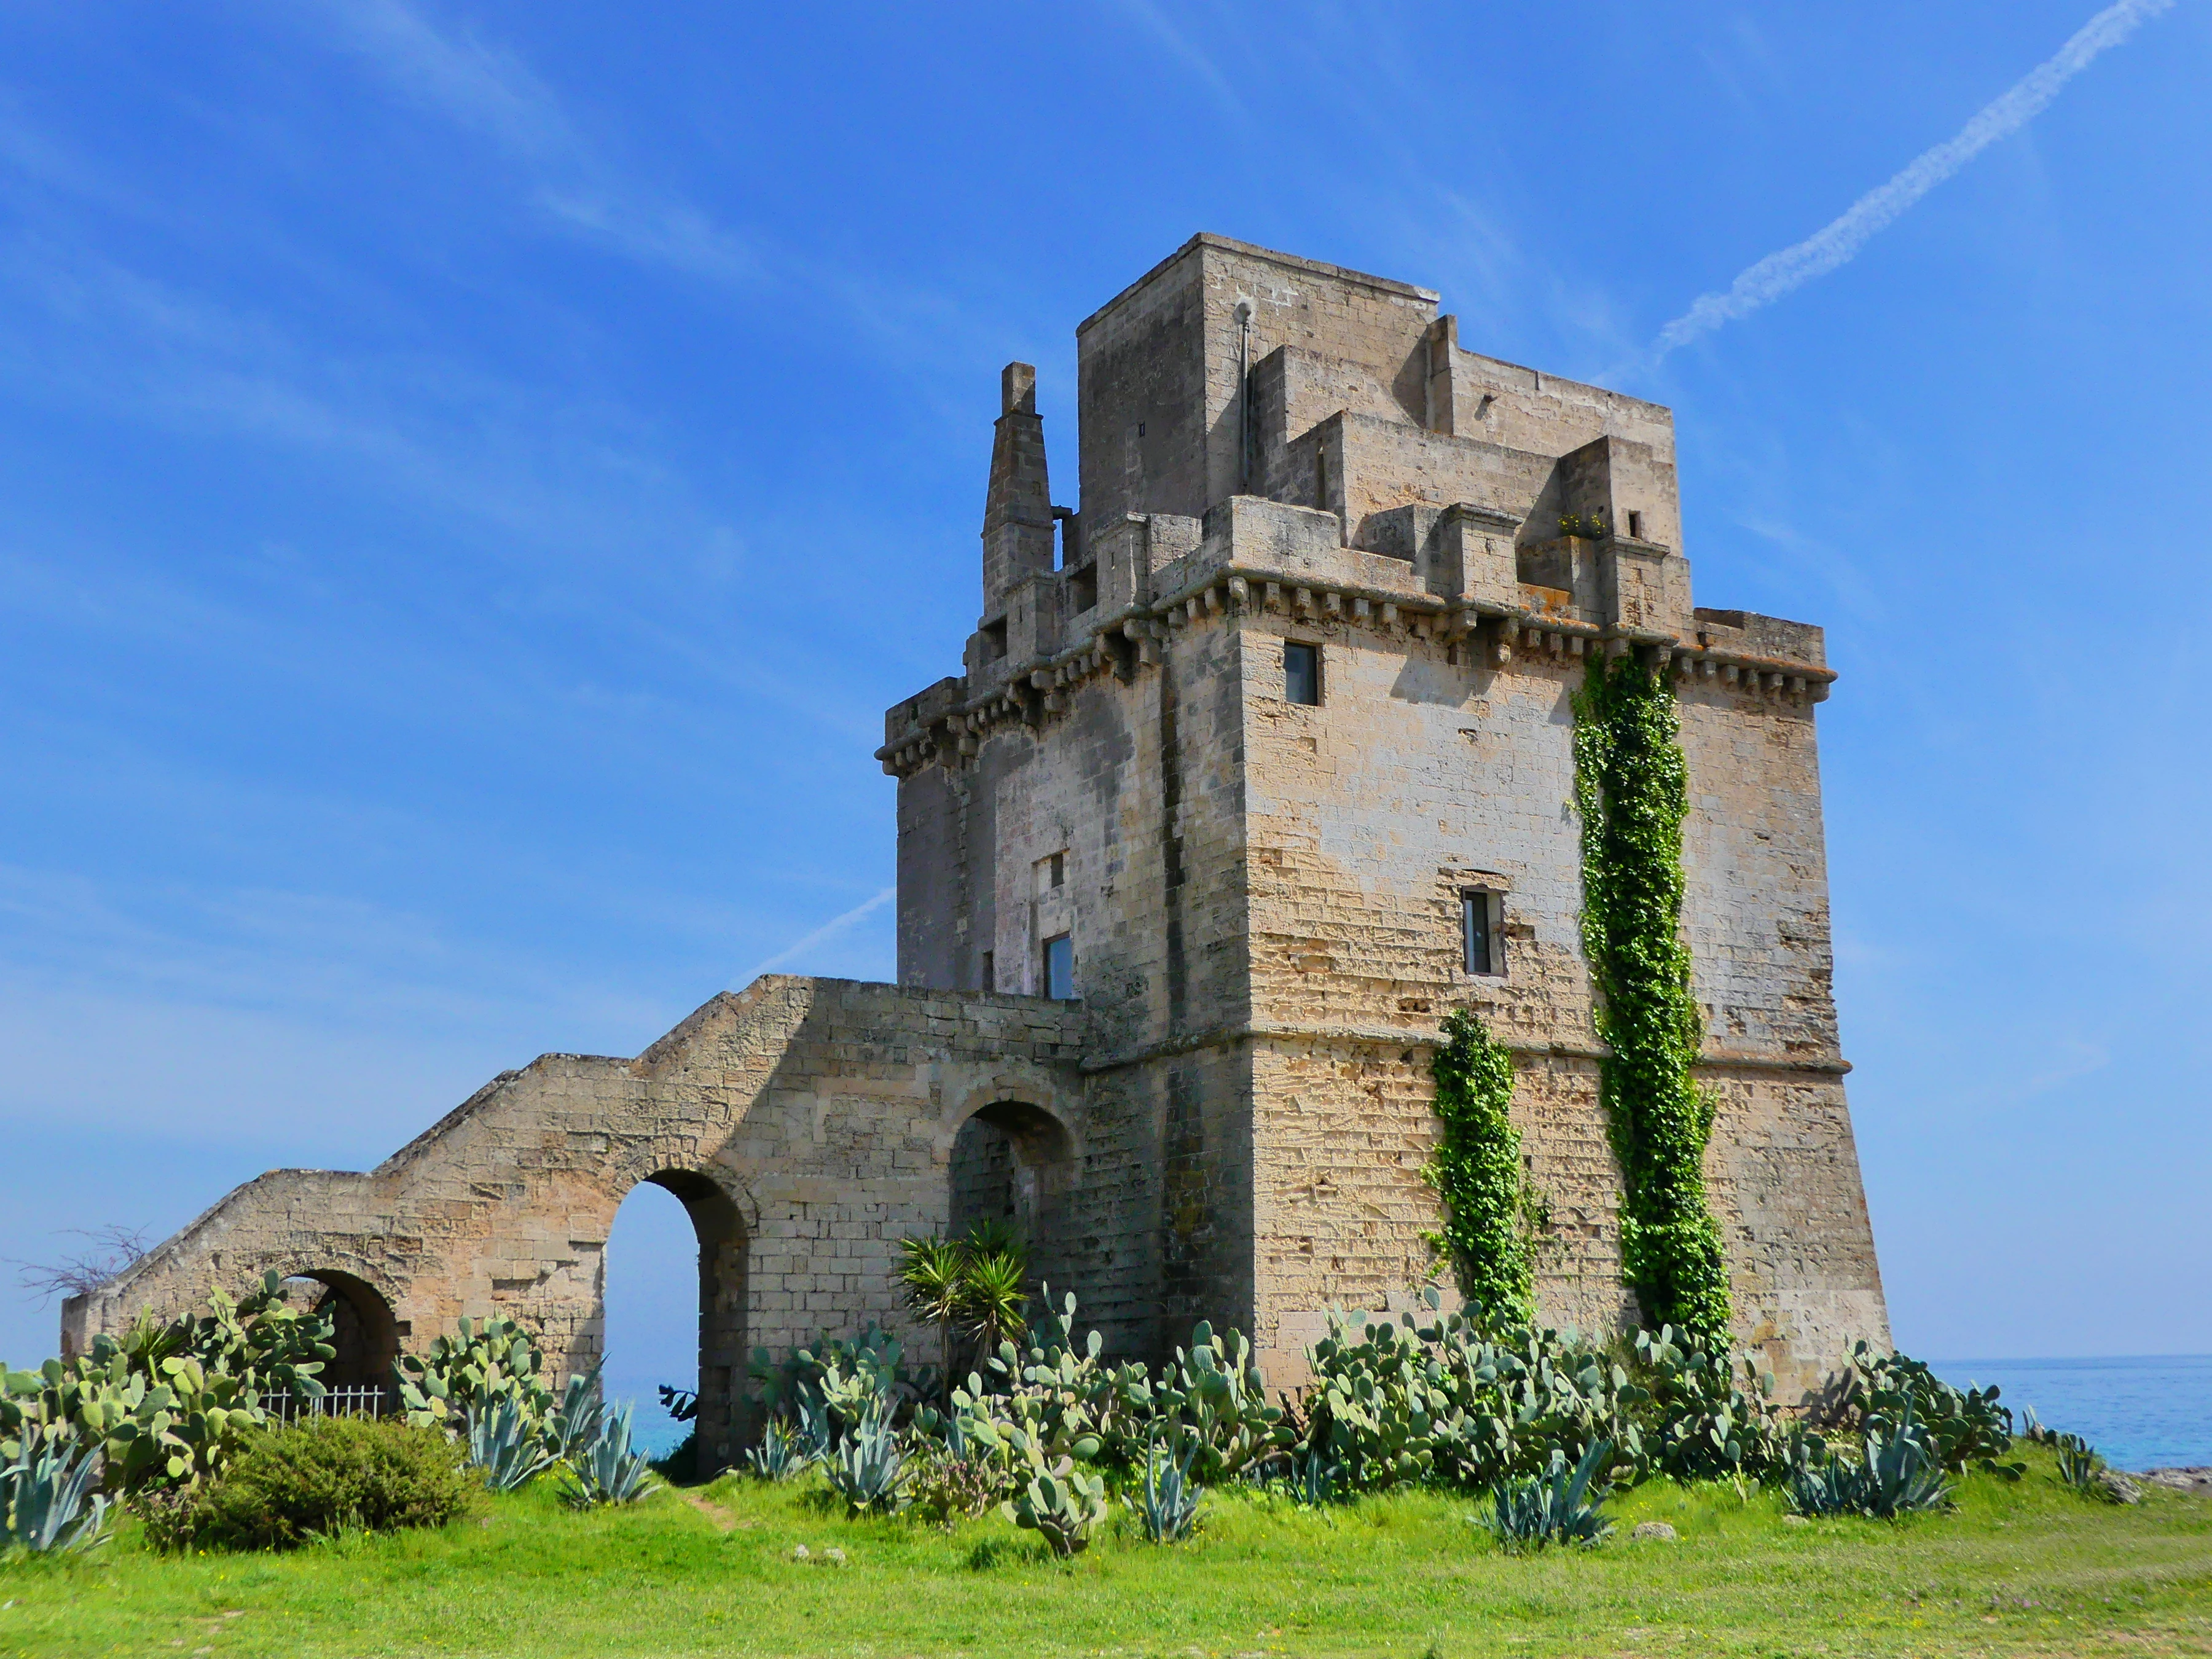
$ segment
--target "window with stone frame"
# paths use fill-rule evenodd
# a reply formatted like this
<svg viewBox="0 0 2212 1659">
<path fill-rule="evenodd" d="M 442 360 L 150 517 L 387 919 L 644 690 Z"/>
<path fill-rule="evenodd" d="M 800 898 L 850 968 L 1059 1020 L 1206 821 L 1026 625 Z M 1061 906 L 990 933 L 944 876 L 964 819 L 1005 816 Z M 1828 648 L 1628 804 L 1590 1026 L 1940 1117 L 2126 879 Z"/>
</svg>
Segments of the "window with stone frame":
<svg viewBox="0 0 2212 1659">
<path fill-rule="evenodd" d="M 1502 976 L 1504 972 L 1503 896 L 1492 890 L 1468 889 L 1462 891 L 1462 971 L 1474 976 Z"/>
<path fill-rule="evenodd" d="M 1073 974 L 1074 957 L 1071 935 L 1060 933 L 1045 939 L 1042 945 L 1042 994 L 1048 1000 L 1074 1000 Z"/>
</svg>

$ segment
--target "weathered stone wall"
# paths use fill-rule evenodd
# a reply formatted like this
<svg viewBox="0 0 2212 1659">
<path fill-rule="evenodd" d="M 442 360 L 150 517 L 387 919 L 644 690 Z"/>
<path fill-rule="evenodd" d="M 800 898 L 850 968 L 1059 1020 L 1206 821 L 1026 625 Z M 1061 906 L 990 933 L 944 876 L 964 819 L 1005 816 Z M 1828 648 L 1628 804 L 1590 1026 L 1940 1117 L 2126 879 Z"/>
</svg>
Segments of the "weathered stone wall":
<svg viewBox="0 0 2212 1659">
<path fill-rule="evenodd" d="M 216 1285 L 244 1286 L 270 1267 L 297 1277 L 341 1275 L 369 1287 L 392 1312 L 401 1344 L 418 1349 L 465 1315 L 514 1316 L 541 1334 L 557 1376 L 589 1365 L 602 1352 L 605 1243 L 618 1205 L 642 1181 L 666 1184 L 691 1209 L 704 1249 L 701 1435 L 711 1456 L 732 1455 L 747 1353 L 755 1344 L 779 1351 L 872 1321 L 904 1327 L 891 1273 L 899 1238 L 944 1230 L 949 1217 L 951 1148 L 969 1118 L 1014 1103 L 1056 1126 L 1065 1161 L 1041 1171 L 1054 1216 L 1081 1213 L 1085 1145 L 1079 1010 L 1026 998 L 941 995 L 851 981 L 767 976 L 740 994 L 719 996 L 636 1060 L 553 1054 L 503 1076 L 370 1172 L 274 1171 L 237 1190 L 125 1275 L 65 1309 L 65 1347 L 120 1328 L 141 1309 L 180 1311 Z M 1079 1293 L 1083 1251 L 1059 1255 Z"/>
</svg>

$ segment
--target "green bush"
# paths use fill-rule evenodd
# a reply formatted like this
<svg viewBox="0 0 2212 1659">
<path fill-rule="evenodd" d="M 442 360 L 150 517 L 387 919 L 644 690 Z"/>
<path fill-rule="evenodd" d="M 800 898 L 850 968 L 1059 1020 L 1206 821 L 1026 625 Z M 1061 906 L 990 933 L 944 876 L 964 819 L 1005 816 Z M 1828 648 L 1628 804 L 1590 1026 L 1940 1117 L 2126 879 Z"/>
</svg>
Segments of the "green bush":
<svg viewBox="0 0 2212 1659">
<path fill-rule="evenodd" d="M 466 1512 L 480 1486 L 464 1465 L 462 1449 L 443 1432 L 389 1421 L 327 1417 L 257 1436 L 191 1504 L 147 1515 L 149 1540 L 172 1547 L 287 1548 L 346 1530 L 385 1531 L 444 1525 Z"/>
</svg>

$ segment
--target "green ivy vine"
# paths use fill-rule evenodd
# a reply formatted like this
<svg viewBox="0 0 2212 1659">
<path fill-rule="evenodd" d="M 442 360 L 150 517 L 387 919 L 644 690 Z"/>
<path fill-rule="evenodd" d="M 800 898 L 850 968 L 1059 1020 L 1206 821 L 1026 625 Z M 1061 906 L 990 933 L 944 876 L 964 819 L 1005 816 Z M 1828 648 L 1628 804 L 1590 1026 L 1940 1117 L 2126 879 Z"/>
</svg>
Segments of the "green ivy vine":
<svg viewBox="0 0 2212 1659">
<path fill-rule="evenodd" d="M 1442 1136 L 1424 1174 L 1444 1200 L 1443 1228 L 1424 1237 L 1433 1250 L 1450 1262 L 1468 1307 L 1495 1327 L 1523 1325 L 1534 1319 L 1529 1248 L 1522 1226 L 1524 1205 L 1519 1135 L 1508 1117 L 1515 1073 L 1510 1056 L 1470 1011 L 1455 1011 L 1446 1016 L 1431 1062 Z"/>
<path fill-rule="evenodd" d="M 1620 1233 L 1625 1273 L 1650 1322 L 1671 1324 L 1714 1351 L 1729 1342 L 1730 1304 L 1722 1234 L 1708 1206 L 1702 1165 L 1716 1108 L 1692 1075 L 1703 1037 L 1703 1018 L 1691 993 L 1691 953 L 1678 933 L 1683 893 L 1681 829 L 1687 810 L 1687 778 L 1674 698 L 1664 677 L 1632 654 L 1594 659 L 1575 702 L 1576 799 L 1582 823 L 1584 945 L 1597 993 L 1596 1030 L 1612 1053 L 1602 1066 L 1601 1097 L 1625 1186 Z"/>
</svg>

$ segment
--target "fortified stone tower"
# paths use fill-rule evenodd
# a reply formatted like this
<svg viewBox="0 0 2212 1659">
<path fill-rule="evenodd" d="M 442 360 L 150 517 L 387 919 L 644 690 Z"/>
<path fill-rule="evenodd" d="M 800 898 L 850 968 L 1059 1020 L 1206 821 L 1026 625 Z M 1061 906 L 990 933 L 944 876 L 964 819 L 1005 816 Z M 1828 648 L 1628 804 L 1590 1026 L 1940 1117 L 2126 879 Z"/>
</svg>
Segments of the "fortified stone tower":
<svg viewBox="0 0 2212 1659">
<path fill-rule="evenodd" d="M 963 672 L 888 711 L 882 762 L 898 780 L 899 974 L 902 987 L 1078 1000 L 1088 1033 L 1080 1142 L 1060 1160 L 1024 1155 L 1017 1123 L 990 1161 L 1028 1177 L 1042 1264 L 1128 1347 L 1158 1347 L 1200 1316 L 1253 1328 L 1271 1373 L 1286 1379 L 1330 1307 L 1382 1308 L 1425 1274 L 1437 1200 L 1419 1174 L 1434 1137 L 1427 1047 L 1445 1011 L 1472 1005 L 1514 1050 L 1528 1176 L 1551 1203 L 1537 1291 L 1548 1319 L 1604 1329 L 1636 1313 L 1619 1272 L 1618 1176 L 1599 1108 L 1589 974 L 1582 951 L 1570 698 L 1593 652 L 1638 650 L 1672 667 L 1692 782 L 1685 921 L 1709 1032 L 1700 1079 L 1721 1103 L 1707 1163 L 1743 1339 L 1765 1349 L 1785 1383 L 1812 1382 L 1861 1336 L 1887 1344 L 1886 1315 L 1845 1102 L 1834 1011 L 1814 711 L 1832 682 L 1817 627 L 1693 605 L 1680 528 L 1672 420 L 1666 408 L 1474 355 L 1427 290 L 1200 234 L 1078 329 L 1081 514 L 1052 505 L 1032 368 L 1006 368 L 984 520 L 982 610 Z"/>
<path fill-rule="evenodd" d="M 1036 1267 L 1122 1352 L 1159 1354 L 1201 1317 L 1252 1331 L 1271 1382 L 1293 1381 L 1329 1310 L 1389 1307 L 1425 1276 L 1437 1201 L 1419 1172 L 1435 1142 L 1428 1055 L 1444 1012 L 1472 1005 L 1515 1051 L 1528 1175 L 1550 1203 L 1536 1267 L 1541 1313 L 1593 1330 L 1636 1316 L 1620 1279 L 1618 1173 L 1601 1121 L 1572 793 L 1571 695 L 1592 653 L 1638 652 L 1672 670 L 1692 790 L 1685 922 L 1709 1030 L 1700 1078 L 1719 1103 L 1706 1176 L 1726 1244 L 1740 1335 L 1765 1350 L 1786 1391 L 1816 1384 L 1858 1338 L 1888 1339 L 1837 1050 L 1814 711 L 1831 682 L 1817 628 L 1692 605 L 1667 410 L 1468 353 L 1425 290 L 1200 235 L 1079 330 L 1082 514 L 1053 506 L 1032 369 L 1006 369 L 983 525 L 983 605 L 962 673 L 890 709 L 880 760 L 898 780 L 899 985 L 769 976 L 710 1001 L 635 1058 L 552 1054 L 496 1078 L 371 1171 L 273 1170 L 234 1191 L 130 1269 L 64 1305 L 64 1352 L 272 1271 L 310 1281 L 345 1339 L 330 1381 L 372 1388 L 459 1317 L 514 1316 L 545 1343 L 555 1382 L 603 1356 L 605 1243 L 618 1205 L 646 1182 L 681 1198 L 698 1234 L 700 1455 L 726 1463 L 751 1432 L 744 1356 L 907 1317 L 895 1277 L 900 1241 L 1000 1215 L 1030 1236 Z"/>
</svg>

